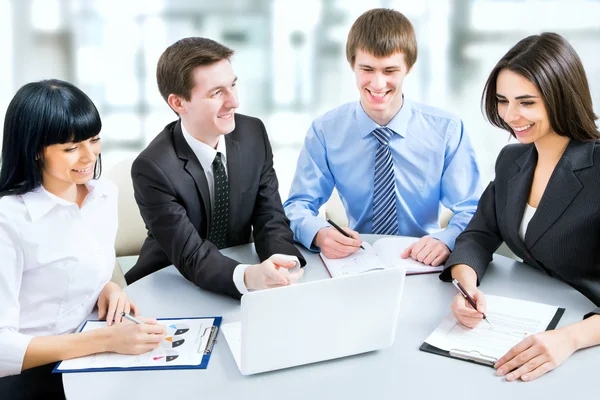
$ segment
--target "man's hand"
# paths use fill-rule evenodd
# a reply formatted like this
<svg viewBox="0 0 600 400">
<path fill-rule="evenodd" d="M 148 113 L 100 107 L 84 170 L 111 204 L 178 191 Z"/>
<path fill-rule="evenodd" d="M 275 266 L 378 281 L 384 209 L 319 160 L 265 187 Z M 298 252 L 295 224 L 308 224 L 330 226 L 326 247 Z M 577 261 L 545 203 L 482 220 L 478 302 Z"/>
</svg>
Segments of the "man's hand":
<svg viewBox="0 0 600 400">
<path fill-rule="evenodd" d="M 320 248 L 322 253 L 328 258 L 332 259 L 343 258 L 352 254 L 359 250 L 362 243 L 359 236 L 358 232 L 352 230 L 348 228 L 342 228 L 352 237 L 350 238 L 345 236 L 332 227 L 324 227 L 318 231 L 313 242 L 315 246 Z"/>
<path fill-rule="evenodd" d="M 426 265 L 438 266 L 444 263 L 448 258 L 450 254 L 450 249 L 441 241 L 430 236 L 425 236 L 411 245 L 402 253 L 401 258 L 405 259 L 409 257 Z"/>
<path fill-rule="evenodd" d="M 252 290 L 259 290 L 289 285 L 295 283 L 302 277 L 304 270 L 301 268 L 293 272 L 289 272 L 296 264 L 295 260 L 290 260 L 287 256 L 276 254 L 259 264 L 248 266 L 244 272 L 244 283 L 247 289 Z"/>
</svg>

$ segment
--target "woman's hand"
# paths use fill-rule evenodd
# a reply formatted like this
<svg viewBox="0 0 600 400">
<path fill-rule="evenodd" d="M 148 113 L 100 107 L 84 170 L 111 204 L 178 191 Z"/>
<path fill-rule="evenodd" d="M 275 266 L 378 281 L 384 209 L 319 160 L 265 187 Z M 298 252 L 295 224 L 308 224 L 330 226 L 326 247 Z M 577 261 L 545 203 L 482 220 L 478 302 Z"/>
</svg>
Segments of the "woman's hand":
<svg viewBox="0 0 600 400">
<path fill-rule="evenodd" d="M 524 381 L 529 381 L 537 378 L 559 366 L 578 349 L 572 337 L 566 329 L 559 329 L 539 333 L 528 337 L 516 345 L 497 361 L 495 365 L 497 375 L 502 376 L 506 375 L 507 381 L 513 381 L 519 378 Z"/>
<path fill-rule="evenodd" d="M 483 315 L 487 310 L 487 305 L 485 295 L 477 287 L 465 287 L 465 290 L 471 295 L 477 306 L 476 311 L 460 293 L 455 296 L 451 306 L 453 314 L 459 323 L 469 328 L 474 328 L 483 320 Z"/>
<path fill-rule="evenodd" d="M 145 324 L 136 324 L 130 321 L 126 320 L 121 323 L 105 328 L 108 335 L 106 351 L 124 354 L 141 354 L 152 350 L 158 347 L 165 336 L 166 332 L 165 326 L 159 324 L 155 319 L 137 317 Z"/>
<path fill-rule="evenodd" d="M 124 320 L 122 319 L 121 312 L 128 314 L 133 311 L 134 316 L 137 316 L 138 310 L 136 306 L 132 303 L 127 295 L 118 285 L 113 282 L 108 282 L 101 292 L 97 302 L 98 308 L 98 316 L 101 320 L 105 318 L 108 326 L 120 323 Z"/>
</svg>

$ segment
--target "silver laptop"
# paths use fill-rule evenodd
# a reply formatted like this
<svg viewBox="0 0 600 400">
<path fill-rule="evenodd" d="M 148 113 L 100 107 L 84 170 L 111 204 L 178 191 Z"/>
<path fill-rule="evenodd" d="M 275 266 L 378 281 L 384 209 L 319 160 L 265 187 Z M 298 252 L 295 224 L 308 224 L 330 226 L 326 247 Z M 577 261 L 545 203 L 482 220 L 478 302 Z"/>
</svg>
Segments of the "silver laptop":
<svg viewBox="0 0 600 400">
<path fill-rule="evenodd" d="M 291 286 L 249 293 L 243 296 L 241 302 L 241 321 L 223 324 L 221 328 L 241 373 L 247 375 L 290 367 L 382 349 L 391 346 L 394 340 L 406 271 L 400 267 L 343 277 L 309 282 Z"/>
</svg>

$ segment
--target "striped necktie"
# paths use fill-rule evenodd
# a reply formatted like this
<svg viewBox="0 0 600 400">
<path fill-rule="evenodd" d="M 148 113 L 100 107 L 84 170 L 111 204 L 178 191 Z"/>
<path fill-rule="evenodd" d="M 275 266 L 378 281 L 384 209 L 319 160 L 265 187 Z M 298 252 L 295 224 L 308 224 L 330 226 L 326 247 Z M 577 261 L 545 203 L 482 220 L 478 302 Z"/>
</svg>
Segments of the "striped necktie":
<svg viewBox="0 0 600 400">
<path fill-rule="evenodd" d="M 375 160 L 373 222 L 373 226 L 372 233 L 377 234 L 398 235 L 398 223 L 396 207 L 395 182 L 392 157 L 389 145 L 389 141 L 393 134 L 393 131 L 385 127 L 381 127 L 376 129 L 372 132 L 379 142 L 376 152 Z"/>
</svg>

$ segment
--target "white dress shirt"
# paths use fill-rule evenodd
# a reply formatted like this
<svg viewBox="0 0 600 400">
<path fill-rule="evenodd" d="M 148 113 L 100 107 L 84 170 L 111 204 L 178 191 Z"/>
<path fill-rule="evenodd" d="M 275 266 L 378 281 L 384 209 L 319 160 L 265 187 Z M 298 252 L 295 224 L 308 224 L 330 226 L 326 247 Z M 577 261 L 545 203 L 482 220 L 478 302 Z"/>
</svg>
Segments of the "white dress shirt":
<svg viewBox="0 0 600 400">
<path fill-rule="evenodd" d="M 72 333 L 91 312 L 95 306 L 100 292 L 111 278 L 115 257 L 114 243 L 117 229 L 117 190 L 113 183 L 103 180 L 92 180 L 87 184 L 89 192 L 81 208 L 50 193 L 41 187 L 23 195 L 9 195 L 0 199 L 0 377 L 20 373 L 26 349 L 33 337 Z"/>
<path fill-rule="evenodd" d="M 520 238 L 524 241 L 524 240 L 528 225 L 529 224 L 537 209 L 531 206 L 530 206 L 527 202 L 526 205 L 523 216 L 520 226 L 519 230 L 519 234 Z"/>
<path fill-rule="evenodd" d="M 181 125 L 184 138 L 199 161 L 204 171 L 208 184 L 211 207 L 211 213 L 214 209 L 214 174 L 212 164 L 218 151 L 222 154 L 221 160 L 225 170 L 225 173 L 228 174 L 227 165 L 227 158 L 225 140 L 219 140 L 216 151 L 210 146 L 194 138 L 186 129 L 183 123 Z"/>
<path fill-rule="evenodd" d="M 227 167 L 226 145 L 223 136 L 219 137 L 219 141 L 216 150 L 210 146 L 194 138 L 187 130 L 182 121 L 181 125 L 183 136 L 200 163 L 204 171 L 207 180 L 209 191 L 211 207 L 211 213 L 214 208 L 214 174 L 212 164 L 218 151 L 222 154 L 221 158 L 226 174 L 228 174 Z M 234 270 L 232 278 L 236 287 L 241 294 L 249 292 L 244 282 L 244 275 L 246 268 L 250 265 L 244 264 L 239 264 Z"/>
</svg>

